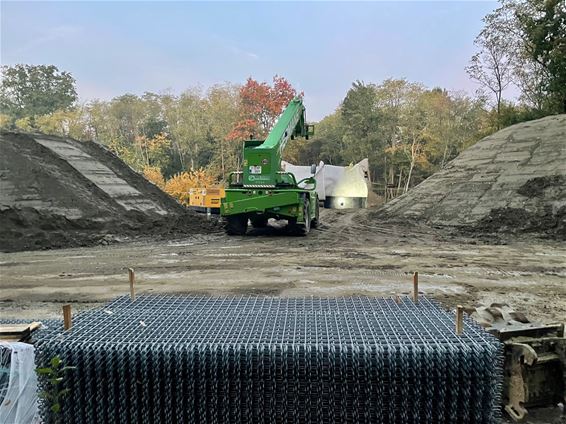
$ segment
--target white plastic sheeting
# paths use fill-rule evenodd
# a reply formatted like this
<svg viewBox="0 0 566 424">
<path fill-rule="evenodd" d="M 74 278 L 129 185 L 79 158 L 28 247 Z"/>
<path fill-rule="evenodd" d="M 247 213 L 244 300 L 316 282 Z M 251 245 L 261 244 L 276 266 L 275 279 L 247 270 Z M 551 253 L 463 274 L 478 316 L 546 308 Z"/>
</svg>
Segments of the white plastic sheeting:
<svg viewBox="0 0 566 424">
<path fill-rule="evenodd" d="M 301 180 L 312 176 L 311 171 L 311 166 L 304 166 L 294 165 L 285 161 L 281 161 L 281 167 L 283 171 L 290 172 L 294 175 L 298 183 Z M 314 176 L 317 182 L 317 189 L 316 189 L 319 199 L 324 200 L 325 198 L 325 193 L 323 179 L 322 174 L 325 164 L 321 161 L 316 168 L 316 171 Z"/>
<path fill-rule="evenodd" d="M 341 166 L 328 165 L 321 161 L 318 165 L 314 176 L 317 182 L 317 193 L 320 200 L 326 200 L 327 197 L 358 198 L 367 198 L 369 192 L 368 188 L 369 180 L 369 163 L 367 158 L 354 165 L 350 165 L 345 167 Z M 294 174 L 297 181 L 310 176 L 311 166 L 298 166 L 282 161 L 282 169 L 286 171 Z"/>
<path fill-rule="evenodd" d="M 11 350 L 9 383 L 5 396 L 0 406 L 0 423 L 5 424 L 19 424 L 40 423 L 38 412 L 37 382 L 37 378 L 35 370 L 35 357 L 33 345 L 18 342 L 12 343 L 0 342 L 1 348 Z"/>
</svg>

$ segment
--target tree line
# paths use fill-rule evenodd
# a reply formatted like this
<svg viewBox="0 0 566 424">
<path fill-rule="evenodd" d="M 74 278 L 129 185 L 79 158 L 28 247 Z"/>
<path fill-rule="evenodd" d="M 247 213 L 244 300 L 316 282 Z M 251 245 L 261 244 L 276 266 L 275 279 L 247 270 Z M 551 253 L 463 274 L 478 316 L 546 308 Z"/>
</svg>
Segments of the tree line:
<svg viewBox="0 0 566 424">
<path fill-rule="evenodd" d="M 474 43 L 478 49 L 471 59 L 470 64 L 466 69 L 471 78 L 480 83 L 480 92 L 494 98 L 499 128 L 506 125 L 504 108 L 509 108 L 509 103 L 504 99 L 505 92 L 513 85 L 520 91 L 519 103 L 532 115 L 543 115 L 555 113 L 566 113 L 566 3 L 562 0 L 500 0 L 500 6 L 484 18 L 484 27 L 476 38 Z"/>
<path fill-rule="evenodd" d="M 501 0 L 501 6 L 484 18 L 485 25 L 475 41 L 478 51 L 471 59 L 466 71 L 480 85 L 477 93 L 450 92 L 440 87 L 431 88 L 403 79 L 388 79 L 379 83 L 354 82 L 335 111 L 317 123 L 314 137 L 307 141 L 294 139 L 285 151 L 285 159 L 298 164 L 316 163 L 320 160 L 337 165 L 345 165 L 369 157 L 373 181 L 398 193 L 404 192 L 442 167 L 467 147 L 500 128 L 519 122 L 566 111 L 566 9 L 560 0 Z M 219 84 L 204 90 L 195 86 L 179 94 L 165 93 L 124 94 L 107 101 L 94 100 L 80 105 L 73 76 L 52 66 L 15 65 L 2 67 L 2 82 L 0 88 L 0 126 L 67 136 L 80 140 L 95 140 L 105 145 L 131 166 L 171 193 L 184 193 L 189 186 L 224 181 L 228 173 L 241 167 L 242 139 L 265 137 L 286 104 L 298 93 L 284 77 L 275 76 L 270 83 L 249 79 L 243 84 Z M 515 102 L 505 98 L 505 93 L 513 84 L 521 94 Z"/>
<path fill-rule="evenodd" d="M 485 102 L 479 99 L 472 98 L 463 93 L 452 93 L 440 88 L 428 89 L 421 84 L 401 80 L 389 79 L 379 84 L 369 84 L 358 81 L 353 84 L 339 108 L 332 114 L 321 120 L 316 127 L 315 137 L 306 143 L 294 142 L 291 147 L 291 161 L 313 162 L 320 159 L 326 163 L 340 165 L 354 163 L 365 157 L 369 159 L 372 180 L 382 188 L 389 187 L 395 188 L 395 194 L 404 192 L 442 167 L 467 147 L 493 131 L 490 114 L 485 108 Z"/>
</svg>

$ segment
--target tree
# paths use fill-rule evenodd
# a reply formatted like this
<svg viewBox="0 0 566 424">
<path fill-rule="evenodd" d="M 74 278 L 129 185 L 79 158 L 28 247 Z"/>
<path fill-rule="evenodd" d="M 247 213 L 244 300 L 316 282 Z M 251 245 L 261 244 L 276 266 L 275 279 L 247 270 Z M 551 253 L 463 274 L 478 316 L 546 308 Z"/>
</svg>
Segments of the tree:
<svg viewBox="0 0 566 424">
<path fill-rule="evenodd" d="M 151 166 L 146 166 L 143 170 L 143 174 L 146 179 L 154 184 L 163 190 L 165 187 L 165 180 L 162 173 L 159 167 Z"/>
<path fill-rule="evenodd" d="M 344 127 L 340 109 L 337 109 L 335 112 L 327 116 L 316 124 L 315 134 L 307 140 L 296 139 L 290 140 L 284 153 L 284 159 L 295 164 L 316 164 L 320 161 L 330 164 L 337 165 L 344 163 L 343 153 L 344 151 Z"/>
<path fill-rule="evenodd" d="M 0 128 L 8 128 L 11 122 L 10 116 L 2 113 L 0 113 Z"/>
<path fill-rule="evenodd" d="M 165 168 L 170 158 L 169 152 L 170 150 L 170 141 L 165 133 L 160 133 L 151 138 L 149 138 L 143 135 L 135 137 L 134 144 L 141 156 L 136 159 L 142 164 L 144 170 L 146 167 L 156 167 L 159 169 Z"/>
<path fill-rule="evenodd" d="M 181 203 L 187 205 L 189 205 L 190 189 L 199 188 L 208 188 L 215 185 L 215 180 L 205 169 L 197 169 L 199 170 L 194 170 L 177 174 L 168 179 L 165 184 L 164 189 L 167 193 L 174 197 Z"/>
<path fill-rule="evenodd" d="M 276 75 L 273 79 L 273 85 L 271 86 L 265 82 L 261 83 L 249 77 L 245 85 L 240 88 L 240 116 L 238 121 L 231 132 L 228 136 L 228 140 L 240 140 L 247 139 L 251 136 L 255 138 L 261 138 L 266 137 L 268 133 L 285 107 L 298 93 L 285 78 Z"/>
<path fill-rule="evenodd" d="M 70 73 L 60 71 L 53 65 L 17 65 L 13 66 L 1 66 L 2 81 L 0 87 L 0 108 L 14 120 L 29 117 L 44 115 L 71 108 L 77 99 L 77 95 L 74 79 Z"/>
<path fill-rule="evenodd" d="M 481 86 L 491 92 L 495 96 L 497 115 L 499 119 L 500 116 L 501 106 L 503 98 L 503 91 L 511 84 L 513 76 L 513 50 L 510 38 L 499 32 L 490 31 L 490 28 L 496 20 L 493 15 L 488 15 L 484 20 L 486 23 L 486 28 L 480 32 L 474 43 L 481 50 L 472 56 L 470 64 L 466 69 L 471 78 L 479 82 Z M 500 129 L 500 123 L 498 119 L 497 129 Z"/>
<path fill-rule="evenodd" d="M 566 8 L 563 0 L 500 0 L 501 5 L 484 18 L 485 26 L 476 40 L 481 51 L 473 57 L 469 70 L 472 76 L 484 77 L 482 84 L 486 85 L 485 76 L 479 71 L 483 71 L 492 78 L 489 82 L 490 91 L 499 90 L 496 73 L 499 72 L 503 83 L 508 76 L 521 92 L 520 99 L 526 106 L 537 110 L 532 116 L 540 116 L 545 114 L 566 112 Z M 496 62 L 500 65 L 496 70 L 489 70 Z M 500 97 L 498 119 L 501 118 L 501 99 Z M 493 53 L 495 59 L 484 56 Z M 488 47 L 483 47 L 486 41 Z M 528 112 L 525 116 L 531 116 Z M 483 63 L 482 58 L 486 59 Z"/>
<path fill-rule="evenodd" d="M 378 153 L 383 145 L 383 139 L 380 135 L 380 122 L 381 118 L 377 102 L 376 86 L 372 84 L 366 84 L 360 81 L 355 81 L 345 97 L 340 108 L 342 118 L 344 125 L 344 134 L 343 138 L 344 148 L 342 156 L 347 163 L 356 162 L 367 156 L 374 167 L 381 163 L 381 159 Z"/>
<path fill-rule="evenodd" d="M 208 90 L 205 103 L 205 110 L 208 122 L 208 135 L 212 142 L 214 151 L 209 167 L 211 171 L 222 179 L 226 176 L 227 172 L 235 170 L 239 168 L 239 162 L 241 155 L 241 146 L 237 143 L 230 143 L 227 138 L 238 119 L 240 101 L 239 96 L 240 87 L 230 84 L 224 84 L 222 85 L 215 85 Z"/>
<path fill-rule="evenodd" d="M 213 148 L 208 135 L 208 121 L 206 115 L 206 102 L 199 87 L 184 91 L 178 98 L 169 98 L 164 111 L 164 115 L 169 127 L 174 143 L 175 149 L 179 156 L 181 170 L 191 169 L 192 170 L 200 168 L 206 165 L 211 158 Z"/>
<path fill-rule="evenodd" d="M 419 84 L 410 82 L 404 79 L 393 79 L 389 78 L 376 86 L 377 107 L 381 115 L 380 132 L 379 136 L 383 141 L 382 151 L 387 154 L 381 154 L 379 169 L 374 169 L 373 175 L 383 175 L 383 181 L 385 185 L 393 185 L 397 177 L 397 187 L 401 187 L 403 176 L 408 173 L 403 174 L 406 163 L 406 155 L 399 155 L 393 154 L 403 146 L 402 129 L 402 123 L 401 121 L 407 107 L 409 100 L 415 97 L 417 93 L 421 93 L 425 89 Z M 389 155 L 386 153 L 393 153 Z"/>
<path fill-rule="evenodd" d="M 43 133 L 69 137 L 80 140 L 85 140 L 90 138 L 87 117 L 84 109 L 81 105 L 68 110 L 60 110 L 46 115 L 36 116 L 34 119 L 34 125 L 36 130 Z"/>
<path fill-rule="evenodd" d="M 549 95 L 549 109 L 553 112 L 559 112 L 566 113 L 566 6 L 563 0 L 529 0 L 523 5 L 519 5 L 516 9 L 516 15 L 524 37 L 526 49 L 532 61 L 544 70 L 547 78 L 542 78 L 541 85 Z"/>
</svg>

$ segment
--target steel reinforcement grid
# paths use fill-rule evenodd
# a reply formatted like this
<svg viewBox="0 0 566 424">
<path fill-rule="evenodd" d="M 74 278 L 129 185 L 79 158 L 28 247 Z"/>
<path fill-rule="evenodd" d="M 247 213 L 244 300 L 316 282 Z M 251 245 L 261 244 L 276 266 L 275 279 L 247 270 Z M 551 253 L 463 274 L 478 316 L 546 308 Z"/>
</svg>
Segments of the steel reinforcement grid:
<svg viewBox="0 0 566 424">
<path fill-rule="evenodd" d="M 327 299 L 315 298 L 141 296 L 133 302 L 127 297 L 121 297 L 101 308 L 82 312 L 76 316 L 71 330 L 45 333 L 36 343 L 38 366 L 45 366 L 53 356 L 59 355 L 64 363 L 77 368 L 66 373 L 61 386 L 70 390 L 62 403 L 58 418 L 65 423 L 448 423 L 499 423 L 502 374 L 502 344 L 469 319 L 465 318 L 463 335 L 455 335 L 455 316 L 424 296 L 416 304 L 410 298 L 393 299 L 358 297 Z M 43 407 L 45 422 L 54 421 L 46 403 Z"/>
</svg>

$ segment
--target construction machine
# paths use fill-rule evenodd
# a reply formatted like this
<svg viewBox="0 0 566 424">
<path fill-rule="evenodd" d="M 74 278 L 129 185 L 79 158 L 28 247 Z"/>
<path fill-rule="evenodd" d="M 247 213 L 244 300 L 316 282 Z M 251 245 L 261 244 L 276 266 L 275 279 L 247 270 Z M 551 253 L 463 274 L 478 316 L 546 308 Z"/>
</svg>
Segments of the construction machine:
<svg viewBox="0 0 566 424">
<path fill-rule="evenodd" d="M 189 208 L 195 211 L 210 214 L 219 214 L 220 210 L 221 200 L 225 195 L 225 191 L 224 187 L 210 187 L 206 188 L 193 188 L 189 190 Z"/>
<path fill-rule="evenodd" d="M 293 173 L 281 171 L 282 153 L 288 141 L 297 137 L 308 138 L 313 132 L 313 126 L 306 123 L 305 116 L 305 109 L 301 97 L 295 97 L 287 106 L 265 140 L 244 140 L 242 170 L 229 174 L 228 186 L 221 204 L 221 214 L 226 221 L 226 232 L 231 235 L 244 235 L 250 222 L 253 227 L 266 227 L 269 218 L 287 220 L 289 231 L 299 235 L 305 235 L 319 224 L 319 206 L 316 191 L 316 181 L 313 176 L 297 181 Z M 311 172 L 314 176 L 315 167 Z"/>
</svg>

